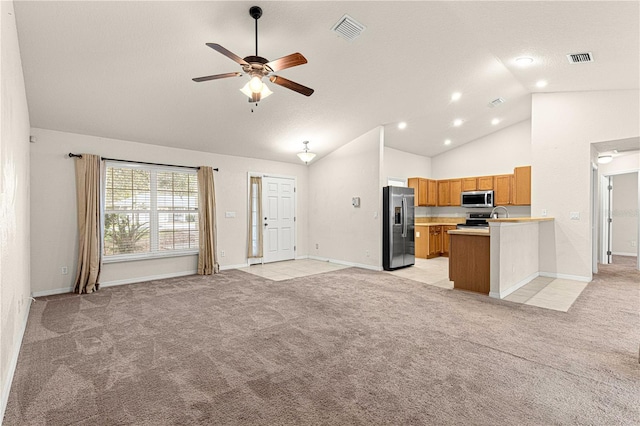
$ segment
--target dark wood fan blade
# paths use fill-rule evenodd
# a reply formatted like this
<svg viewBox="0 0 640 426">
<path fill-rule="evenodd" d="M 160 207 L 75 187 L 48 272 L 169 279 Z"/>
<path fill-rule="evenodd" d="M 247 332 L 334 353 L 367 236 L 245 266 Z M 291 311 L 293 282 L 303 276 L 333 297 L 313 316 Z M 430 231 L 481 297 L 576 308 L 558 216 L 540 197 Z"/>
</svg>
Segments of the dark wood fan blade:
<svg viewBox="0 0 640 426">
<path fill-rule="evenodd" d="M 298 53 L 294 53 L 275 60 L 265 64 L 275 72 L 288 68 L 308 63 L 306 59 L 302 54 Z"/>
<path fill-rule="evenodd" d="M 242 73 L 238 72 L 229 72 L 231 73 L 219 74 L 195 78 L 191 79 L 196 82 L 200 82 L 212 80 L 225 78 L 242 76 Z"/>
<path fill-rule="evenodd" d="M 245 60 L 223 47 L 218 44 L 212 43 L 206 43 L 207 46 L 226 56 L 241 65 L 249 65 Z"/>
<path fill-rule="evenodd" d="M 277 84 L 284 87 L 302 94 L 306 96 L 313 94 L 314 90 L 305 86 L 282 77 L 273 75 L 269 77 L 270 81 L 275 84 Z"/>
</svg>

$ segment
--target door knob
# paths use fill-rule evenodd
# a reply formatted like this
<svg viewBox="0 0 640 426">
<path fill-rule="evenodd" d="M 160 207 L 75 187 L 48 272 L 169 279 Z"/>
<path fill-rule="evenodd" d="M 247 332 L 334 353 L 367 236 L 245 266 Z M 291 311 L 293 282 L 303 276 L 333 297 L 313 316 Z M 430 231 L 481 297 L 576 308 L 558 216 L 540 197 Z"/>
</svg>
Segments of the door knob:
<svg viewBox="0 0 640 426">
<path fill-rule="evenodd" d="M 265 228 L 267 226 L 269 225 L 266 223 L 264 223 Z"/>
</svg>

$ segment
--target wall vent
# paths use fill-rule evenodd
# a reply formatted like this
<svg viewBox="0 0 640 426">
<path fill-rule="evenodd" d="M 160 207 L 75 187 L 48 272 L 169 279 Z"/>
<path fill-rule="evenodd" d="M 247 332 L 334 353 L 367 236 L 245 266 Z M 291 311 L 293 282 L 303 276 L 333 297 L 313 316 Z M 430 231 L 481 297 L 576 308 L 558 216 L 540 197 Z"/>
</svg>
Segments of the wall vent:
<svg viewBox="0 0 640 426">
<path fill-rule="evenodd" d="M 344 38 L 349 41 L 352 41 L 361 35 L 361 34 L 366 28 L 364 25 L 358 22 L 347 14 L 346 14 L 332 27 L 332 31 L 336 33 Z"/>
<path fill-rule="evenodd" d="M 500 97 L 490 101 L 489 106 L 489 107 L 493 108 L 502 104 L 505 102 L 505 99 Z"/>
<path fill-rule="evenodd" d="M 570 63 L 574 63 L 593 62 L 593 56 L 591 52 L 583 52 L 585 53 L 566 54 L 567 58 L 569 62 Z"/>
</svg>

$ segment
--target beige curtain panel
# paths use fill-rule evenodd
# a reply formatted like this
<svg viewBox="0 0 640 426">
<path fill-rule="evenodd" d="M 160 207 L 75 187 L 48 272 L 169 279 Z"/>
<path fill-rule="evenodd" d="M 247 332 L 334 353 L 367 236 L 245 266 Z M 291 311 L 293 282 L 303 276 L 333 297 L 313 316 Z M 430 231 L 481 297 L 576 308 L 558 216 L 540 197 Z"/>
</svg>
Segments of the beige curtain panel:
<svg viewBox="0 0 640 426">
<path fill-rule="evenodd" d="M 77 207 L 78 229 L 79 238 L 78 265 L 74 291 L 80 294 L 85 293 L 91 293 L 98 290 L 99 286 L 98 282 L 101 268 L 101 218 L 100 199 L 101 177 L 101 160 L 99 156 L 83 153 L 81 158 L 75 158 Z"/>
<path fill-rule="evenodd" d="M 219 272 L 219 266 L 217 258 L 216 235 L 215 192 L 213 170 L 211 167 L 201 166 L 198 171 L 198 191 L 199 225 L 199 245 L 198 268 L 198 274 L 203 275 L 211 275 Z"/>
<path fill-rule="evenodd" d="M 263 258 L 263 230 L 261 225 L 262 209 L 261 201 L 262 191 L 262 177 L 250 177 L 249 208 L 248 242 L 248 249 L 247 258 Z"/>
</svg>

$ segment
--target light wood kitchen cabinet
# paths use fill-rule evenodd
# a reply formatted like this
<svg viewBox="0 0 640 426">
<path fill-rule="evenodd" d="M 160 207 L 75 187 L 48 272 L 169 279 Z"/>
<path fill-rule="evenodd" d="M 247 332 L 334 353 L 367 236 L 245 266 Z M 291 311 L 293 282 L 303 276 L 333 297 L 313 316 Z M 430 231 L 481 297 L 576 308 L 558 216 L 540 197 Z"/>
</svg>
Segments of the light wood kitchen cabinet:
<svg viewBox="0 0 640 426">
<path fill-rule="evenodd" d="M 451 237 L 448 233 L 449 230 L 453 230 L 457 228 L 457 226 L 455 225 L 443 225 L 442 228 L 442 255 L 445 256 L 449 256 L 450 246 L 450 241 Z"/>
<path fill-rule="evenodd" d="M 437 183 L 438 196 L 437 205 L 440 206 L 450 206 L 450 188 L 448 180 L 438 180 Z"/>
<path fill-rule="evenodd" d="M 442 230 L 443 226 L 439 225 L 424 225 L 415 227 L 415 257 L 427 259 L 440 256 L 442 253 Z"/>
<path fill-rule="evenodd" d="M 426 202 L 426 206 L 436 206 L 437 204 L 437 183 L 436 181 L 431 179 L 427 179 L 427 187 Z"/>
<path fill-rule="evenodd" d="M 493 190 L 494 188 L 494 176 L 483 176 L 477 178 L 477 189 L 480 190 Z"/>
<path fill-rule="evenodd" d="M 408 178 L 408 187 L 413 188 L 415 197 L 414 202 L 415 206 L 436 206 L 437 196 L 437 188 L 435 180 L 415 177 L 417 178 Z"/>
<path fill-rule="evenodd" d="M 514 195 L 512 198 L 512 204 L 517 205 L 531 205 L 531 166 L 523 166 L 514 168 L 514 174 L 513 191 Z"/>
<path fill-rule="evenodd" d="M 415 200 L 415 206 L 461 206 L 460 197 L 462 191 L 487 190 L 494 190 L 494 205 L 531 205 L 531 166 L 515 167 L 513 174 L 473 177 L 453 179 L 436 180 L 416 177 L 408 179 L 408 186 L 414 188 L 416 195 Z"/>
<path fill-rule="evenodd" d="M 462 188 L 462 179 L 452 179 L 450 180 L 441 180 L 437 181 L 438 193 L 438 206 L 460 206 L 460 195 Z"/>
<path fill-rule="evenodd" d="M 425 226 L 415 226 L 415 258 L 421 258 L 426 259 L 428 254 L 429 246 L 429 227 Z"/>
<path fill-rule="evenodd" d="M 436 257 L 441 255 L 442 249 L 442 226 L 439 225 L 435 226 L 428 226 L 429 231 L 428 234 L 429 238 L 428 245 L 428 251 L 427 258 L 431 258 Z"/>
<path fill-rule="evenodd" d="M 495 175 L 494 178 L 494 203 L 496 206 L 501 205 L 507 205 L 511 204 L 511 199 L 512 175 Z"/>
<path fill-rule="evenodd" d="M 478 189 L 477 184 L 477 178 L 463 178 L 462 181 L 462 191 L 475 191 Z"/>
<path fill-rule="evenodd" d="M 461 204 L 462 179 L 449 180 L 450 186 L 450 206 L 460 206 Z"/>
</svg>

